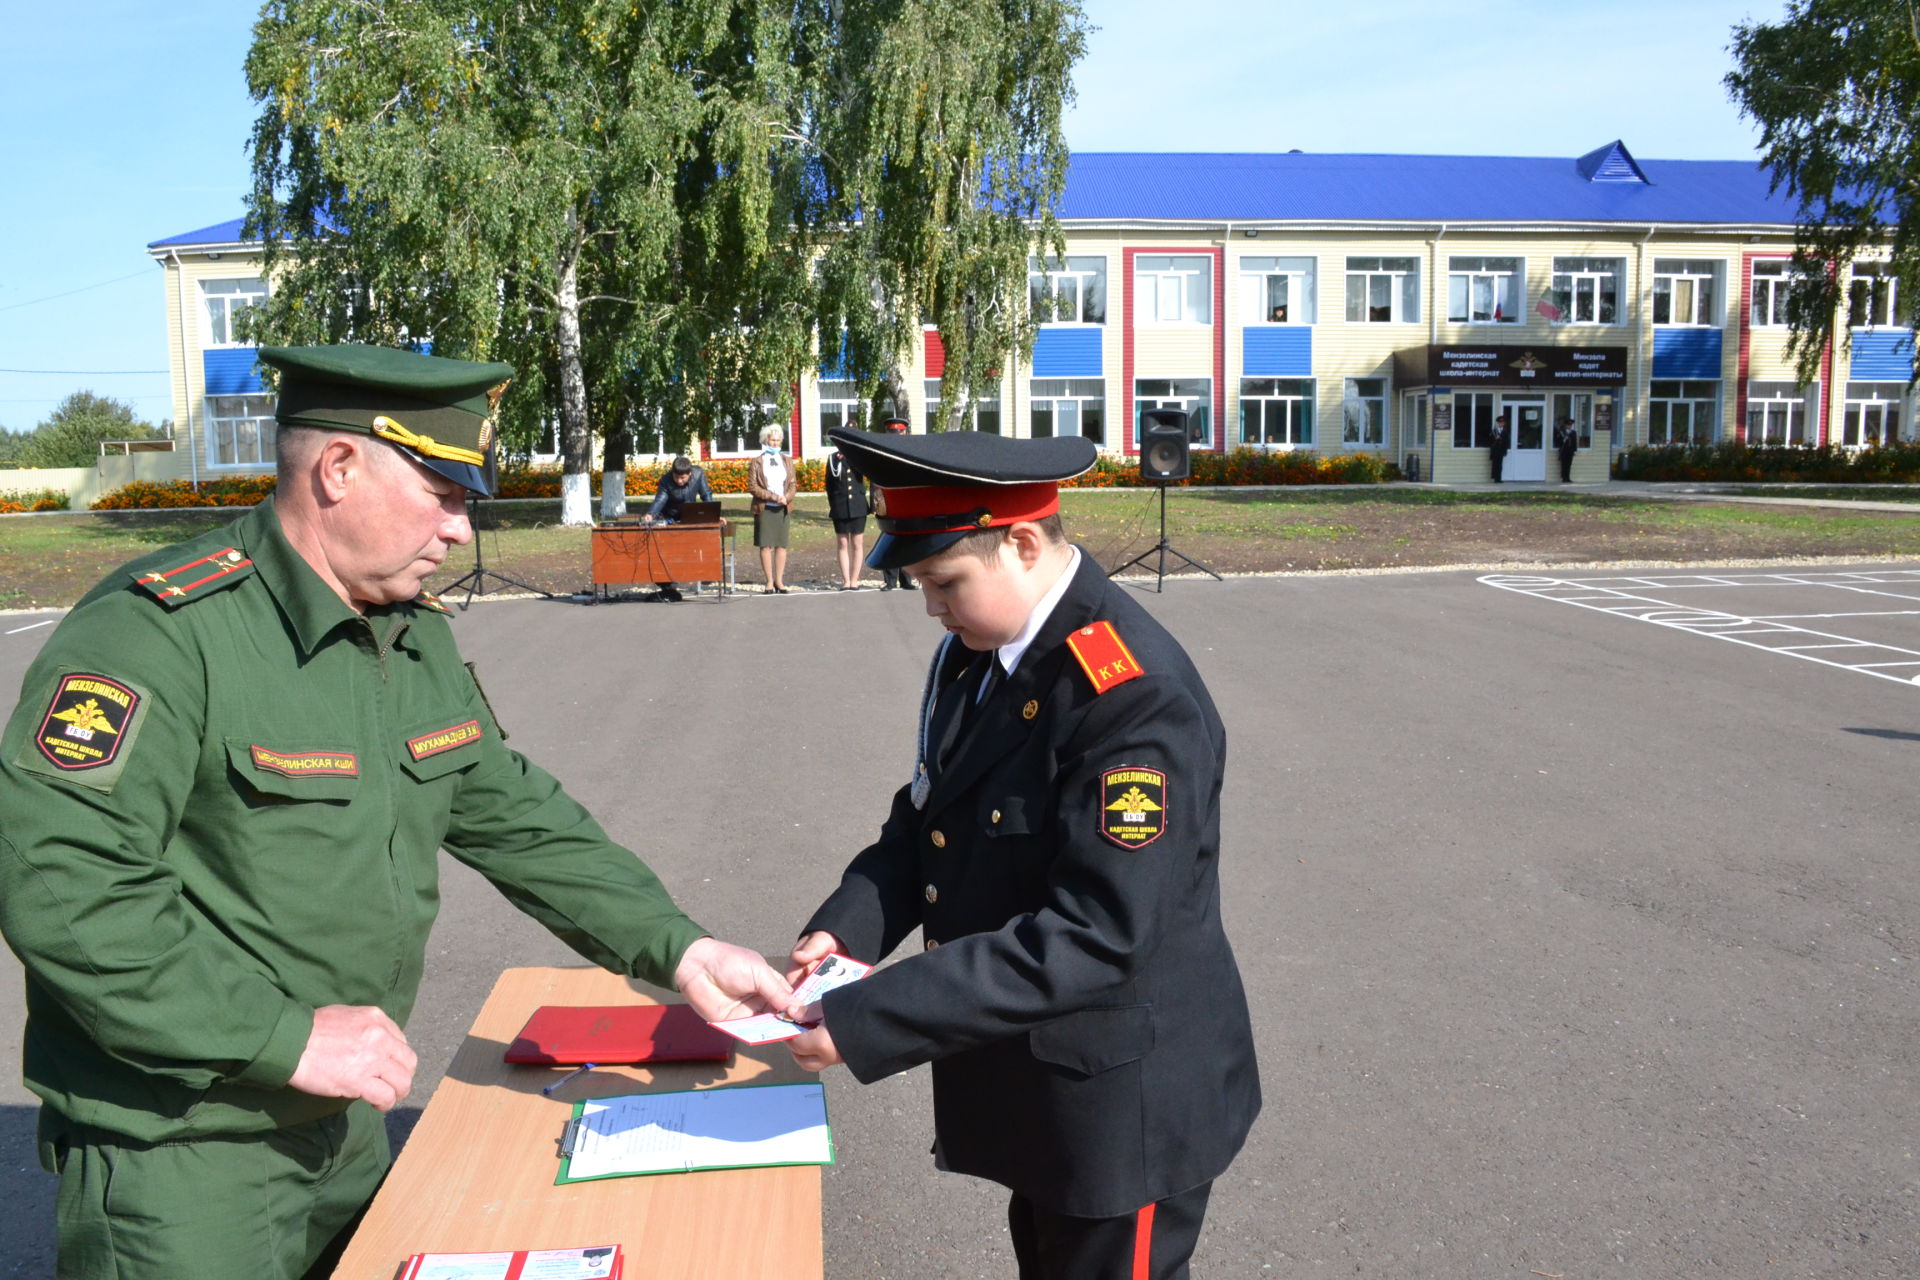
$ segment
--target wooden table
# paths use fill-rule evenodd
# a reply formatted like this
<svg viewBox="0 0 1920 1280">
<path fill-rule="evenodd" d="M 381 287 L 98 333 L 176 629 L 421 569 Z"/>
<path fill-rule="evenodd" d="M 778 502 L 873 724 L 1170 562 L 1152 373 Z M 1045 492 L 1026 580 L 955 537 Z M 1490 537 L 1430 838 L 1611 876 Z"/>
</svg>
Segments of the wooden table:
<svg viewBox="0 0 1920 1280">
<path fill-rule="evenodd" d="M 716 582 L 722 599 L 732 583 L 731 565 L 732 554 L 727 548 L 734 534 L 731 523 L 724 520 L 709 524 L 653 524 L 625 523 L 594 526 L 591 532 L 591 582 L 597 592 L 613 584 L 676 582 Z"/>
<path fill-rule="evenodd" d="M 577 1100 L 613 1094 L 698 1088 L 743 1082 L 774 1083 L 816 1078 L 794 1066 L 784 1045 L 737 1046 L 730 1062 L 600 1068 L 571 1080 L 549 1099 L 539 1091 L 570 1068 L 507 1065 L 501 1055 L 528 1016 L 541 1004 L 658 1003 L 642 985 L 598 969 L 520 968 L 503 972 L 334 1273 L 336 1280 L 392 1280 L 404 1258 L 418 1251 L 465 1251 L 620 1244 L 631 1274 L 650 1280 L 822 1280 L 821 1172 L 818 1166 L 713 1171 L 610 1179 L 556 1186 L 558 1140 Z"/>
</svg>

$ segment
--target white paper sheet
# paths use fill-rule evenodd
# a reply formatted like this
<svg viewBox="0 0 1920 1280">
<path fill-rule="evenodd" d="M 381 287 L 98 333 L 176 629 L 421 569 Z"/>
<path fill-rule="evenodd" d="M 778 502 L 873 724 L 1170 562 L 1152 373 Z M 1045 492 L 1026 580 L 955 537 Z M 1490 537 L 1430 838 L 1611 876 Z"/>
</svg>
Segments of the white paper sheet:
<svg viewBox="0 0 1920 1280">
<path fill-rule="evenodd" d="M 583 1102 L 579 1108 L 569 1156 L 562 1167 L 561 1182 L 613 1176 L 726 1168 L 832 1163 L 833 1155 L 823 1087 L 817 1083 L 737 1087 L 621 1096 Z"/>
</svg>

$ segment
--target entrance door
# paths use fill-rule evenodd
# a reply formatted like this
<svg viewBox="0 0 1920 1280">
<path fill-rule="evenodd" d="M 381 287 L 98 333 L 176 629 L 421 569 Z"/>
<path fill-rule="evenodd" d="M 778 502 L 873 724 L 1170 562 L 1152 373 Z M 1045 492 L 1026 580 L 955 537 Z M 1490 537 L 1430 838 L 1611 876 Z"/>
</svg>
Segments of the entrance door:
<svg viewBox="0 0 1920 1280">
<path fill-rule="evenodd" d="M 1510 481 L 1544 481 L 1546 474 L 1546 459 L 1548 436 L 1546 428 L 1546 407 L 1543 400 L 1504 397 L 1500 406 L 1510 413 L 1513 435 L 1511 448 L 1504 462 L 1503 479 Z"/>
</svg>

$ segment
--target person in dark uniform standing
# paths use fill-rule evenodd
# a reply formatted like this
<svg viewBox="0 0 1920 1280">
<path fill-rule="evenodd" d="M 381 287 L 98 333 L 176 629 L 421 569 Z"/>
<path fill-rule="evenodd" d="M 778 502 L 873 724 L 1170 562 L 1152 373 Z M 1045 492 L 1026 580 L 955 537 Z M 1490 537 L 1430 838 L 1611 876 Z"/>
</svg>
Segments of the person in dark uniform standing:
<svg viewBox="0 0 1920 1280">
<path fill-rule="evenodd" d="M 1560 419 L 1554 433 L 1554 444 L 1559 456 L 1561 479 L 1563 483 L 1571 483 L 1572 479 L 1571 473 L 1573 462 L 1579 446 L 1579 436 L 1574 418 L 1568 416 Z"/>
<path fill-rule="evenodd" d="M 1508 413 L 1502 412 L 1496 416 L 1488 445 L 1492 482 L 1501 484 L 1504 459 L 1511 445 L 1510 417 Z"/>
<path fill-rule="evenodd" d="M 857 590 L 863 565 L 865 534 L 872 508 L 868 485 L 856 464 L 836 448 L 827 458 L 825 484 L 830 516 L 835 528 L 839 571 L 841 577 L 840 590 Z"/>
<path fill-rule="evenodd" d="M 682 506 L 689 502 L 713 502 L 711 489 L 703 469 L 697 467 L 684 455 L 676 455 L 667 473 L 662 475 L 657 485 L 655 496 L 643 519 L 647 524 L 662 520 L 669 522 L 678 520 Z M 656 584 L 663 600 L 679 603 L 684 598 L 673 581 L 663 581 Z"/>
<path fill-rule="evenodd" d="M 903 437 L 838 430 L 832 436 L 885 493 L 872 565 L 914 566 L 932 618 L 944 628 L 923 696 L 918 758 L 875 842 L 854 857 L 837 888 L 808 921 L 790 958 L 789 982 L 834 951 L 877 963 L 919 927 L 925 950 L 838 989 L 794 1017 L 819 1024 L 788 1043 L 806 1069 L 845 1063 L 862 1083 L 931 1063 L 938 1168 L 989 1179 L 1010 1189 L 1009 1230 L 1023 1280 L 1187 1276 L 1213 1182 L 1239 1151 L 1261 1105 L 1248 1004 L 1221 918 L 1219 871 L 1225 730 L 1206 688 L 1181 646 L 1062 533 L 1056 482 L 1089 469 L 1098 449 L 1080 437 L 1017 441 L 972 431 Z"/>
<path fill-rule="evenodd" d="M 540 770 L 510 748 L 425 579 L 471 534 L 464 496 L 494 491 L 494 405 L 513 368 L 364 346 L 260 347 L 259 359 L 280 370 L 277 494 L 235 522 L 125 565 L 76 604 L 31 665 L 0 745 L 0 930 L 24 966 L 24 1080 L 40 1099 L 39 1158 L 59 1179 L 55 1208 L 60 1280 L 291 1280 L 330 1273 L 329 1244 L 372 1195 L 388 1165 L 384 1112 L 407 1096 L 417 1061 L 402 1029 L 419 993 L 443 847 L 595 964 L 676 988 L 707 1018 L 786 1003 L 792 993 L 758 954 L 720 942 L 679 911 L 655 875 Z"/>
<path fill-rule="evenodd" d="M 882 567 L 882 591 L 889 591 L 898 588 L 908 590 L 917 590 L 917 585 L 911 574 L 903 567 Z M 895 416 L 884 419 L 881 425 L 883 431 L 896 435 L 907 435 L 910 423 L 904 418 Z"/>
</svg>

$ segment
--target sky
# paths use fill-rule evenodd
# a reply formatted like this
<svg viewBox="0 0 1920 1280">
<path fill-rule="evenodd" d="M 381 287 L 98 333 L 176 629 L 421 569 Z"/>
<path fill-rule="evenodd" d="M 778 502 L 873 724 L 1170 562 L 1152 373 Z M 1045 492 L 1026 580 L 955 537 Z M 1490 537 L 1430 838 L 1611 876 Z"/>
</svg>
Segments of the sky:
<svg viewBox="0 0 1920 1280">
<path fill-rule="evenodd" d="M 1082 0 L 1096 31 L 1075 74 L 1077 99 L 1065 121 L 1068 142 L 1075 151 L 1302 151 L 1575 157 L 1619 137 L 1641 159 L 1738 159 L 1754 155 L 1756 135 L 1721 87 L 1734 25 L 1780 18 L 1786 0 L 1382 0 L 1349 3 L 1225 0 Z M 155 424 L 170 416 L 162 272 L 145 245 L 243 215 L 248 182 L 247 142 L 256 113 L 242 75 L 257 6 L 232 0 L 68 0 L 12 7 L 0 68 L 0 428 L 29 430 L 77 389 L 119 398 Z"/>
</svg>

